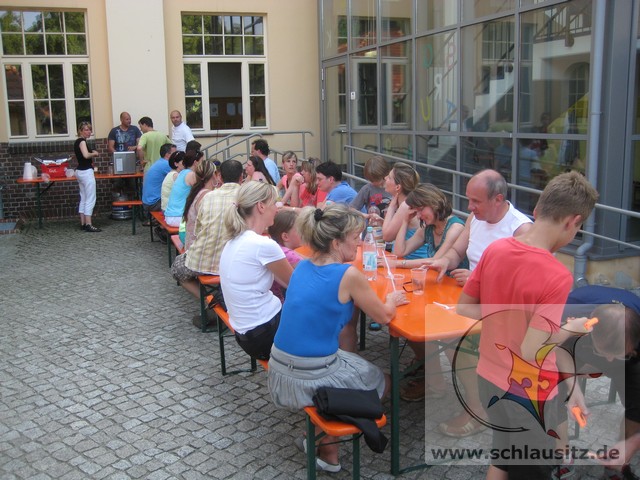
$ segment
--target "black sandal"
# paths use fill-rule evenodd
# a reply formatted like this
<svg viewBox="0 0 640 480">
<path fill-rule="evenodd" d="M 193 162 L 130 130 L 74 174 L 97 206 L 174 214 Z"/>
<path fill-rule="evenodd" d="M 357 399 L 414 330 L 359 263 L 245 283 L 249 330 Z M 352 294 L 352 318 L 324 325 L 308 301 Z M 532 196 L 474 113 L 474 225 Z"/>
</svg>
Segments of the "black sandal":
<svg viewBox="0 0 640 480">
<path fill-rule="evenodd" d="M 99 232 L 103 231 L 101 229 L 90 224 L 86 224 L 84 230 L 87 232 Z"/>
</svg>

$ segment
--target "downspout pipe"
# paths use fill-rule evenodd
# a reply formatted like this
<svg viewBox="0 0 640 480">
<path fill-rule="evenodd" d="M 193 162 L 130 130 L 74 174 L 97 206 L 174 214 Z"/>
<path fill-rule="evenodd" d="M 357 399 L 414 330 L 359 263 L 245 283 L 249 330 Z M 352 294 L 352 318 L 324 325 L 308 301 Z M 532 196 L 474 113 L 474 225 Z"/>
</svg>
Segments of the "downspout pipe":
<svg viewBox="0 0 640 480">
<path fill-rule="evenodd" d="M 594 4 L 595 10 L 592 17 L 594 20 L 592 41 L 593 61 L 591 71 L 593 75 L 591 91 L 589 134 L 588 162 L 586 166 L 586 176 L 592 185 L 598 187 L 598 159 L 601 133 L 600 129 L 602 113 L 602 96 L 604 64 L 604 49 L 606 14 L 606 0 L 595 0 Z M 589 233 L 595 232 L 595 210 L 583 225 L 584 234 L 582 243 L 577 249 L 574 256 L 574 285 L 579 286 L 587 284 L 586 277 L 587 253 L 593 246 L 593 238 Z"/>
</svg>

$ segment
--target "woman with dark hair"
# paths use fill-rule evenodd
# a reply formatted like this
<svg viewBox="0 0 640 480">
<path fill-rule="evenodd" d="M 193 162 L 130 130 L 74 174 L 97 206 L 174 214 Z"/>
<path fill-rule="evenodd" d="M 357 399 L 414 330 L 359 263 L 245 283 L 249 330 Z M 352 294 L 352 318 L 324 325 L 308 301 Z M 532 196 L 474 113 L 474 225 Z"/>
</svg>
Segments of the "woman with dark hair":
<svg viewBox="0 0 640 480">
<path fill-rule="evenodd" d="M 184 212 L 185 203 L 191 188 L 196 183 L 196 177 L 195 170 L 204 156 L 203 152 L 197 150 L 186 153 L 183 162 L 184 170 L 179 173 L 175 181 L 170 194 L 167 207 L 164 213 L 167 224 L 177 227 L 180 225 Z"/>
<path fill-rule="evenodd" d="M 253 180 L 262 182 L 267 183 L 275 187 L 276 185 L 272 177 L 266 167 L 263 160 L 256 156 L 250 156 L 248 160 L 245 165 L 246 179 L 245 181 L 249 181 Z"/>
<path fill-rule="evenodd" d="M 92 135 L 92 125 L 88 122 L 81 122 L 78 129 L 79 138 L 74 142 L 74 151 L 78 164 L 76 171 L 80 192 L 79 214 L 81 223 L 81 229 L 86 232 L 100 232 L 100 229 L 92 225 L 92 215 L 96 200 L 96 185 L 93 167 L 93 159 L 100 154 L 96 151 L 89 151 L 86 140 Z"/>
<path fill-rule="evenodd" d="M 331 204 L 323 210 L 307 207 L 302 210 L 295 224 L 303 240 L 313 251 L 311 258 L 299 262 L 290 280 L 278 330 L 275 336 L 269 363 L 268 388 L 276 406 L 294 411 L 313 405 L 312 398 L 318 388 L 324 386 L 370 390 L 376 390 L 381 398 L 389 390 L 389 379 L 380 369 L 355 353 L 347 352 L 339 348 L 339 336 L 342 329 L 351 320 L 355 304 L 361 305 L 365 313 L 379 323 L 388 324 L 394 316 L 398 305 L 407 303 L 404 293 L 399 291 L 389 293 L 384 303 L 379 299 L 362 272 L 349 263 L 355 259 L 365 220 L 360 213 L 343 204 Z M 327 436 L 321 440 L 317 462 L 317 469 L 337 473 L 341 468 L 338 459 L 338 448 L 333 437 Z M 306 440 L 301 437 L 295 442 L 299 449 L 306 450 Z"/>
<path fill-rule="evenodd" d="M 209 160 L 199 162 L 198 166 L 195 171 L 196 180 L 190 191 L 185 203 L 183 219 L 180 225 L 179 235 L 186 251 L 195 239 L 195 225 L 198 213 L 200 202 L 206 193 L 210 192 L 220 180 L 219 174 L 214 162 Z"/>
<path fill-rule="evenodd" d="M 400 257 L 406 257 L 413 252 L 422 247 L 426 247 L 426 258 L 438 258 L 444 255 L 464 230 L 464 221 L 452 214 L 452 206 L 445 194 L 437 187 L 431 184 L 419 184 L 417 188 L 407 195 L 405 202 L 409 209 L 409 214 L 405 216 L 396 237 L 394 251 Z M 420 259 L 409 259 L 398 262 L 398 268 L 411 268 L 423 266 L 424 262 Z M 406 235 L 409 230 L 409 223 L 416 217 L 419 221 L 419 226 L 411 236 Z M 468 261 L 465 255 L 462 262 L 455 268 L 468 268 Z"/>
</svg>

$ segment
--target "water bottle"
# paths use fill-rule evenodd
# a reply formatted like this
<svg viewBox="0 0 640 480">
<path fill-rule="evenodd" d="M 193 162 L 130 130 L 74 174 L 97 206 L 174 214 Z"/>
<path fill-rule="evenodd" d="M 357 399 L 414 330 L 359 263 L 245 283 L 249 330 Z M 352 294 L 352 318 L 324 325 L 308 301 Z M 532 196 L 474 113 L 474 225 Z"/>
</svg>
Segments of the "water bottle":
<svg viewBox="0 0 640 480">
<path fill-rule="evenodd" d="M 378 219 L 369 219 L 369 226 L 373 227 L 373 235 L 375 243 L 383 243 L 382 222 Z M 370 214 L 374 214 L 380 217 L 381 213 L 380 209 L 376 206 L 375 202 L 371 202 L 368 212 Z"/>
<path fill-rule="evenodd" d="M 362 249 L 363 271 L 368 281 L 376 281 L 377 271 L 377 254 L 376 243 L 373 234 L 373 228 L 369 226 L 364 240 Z"/>
</svg>

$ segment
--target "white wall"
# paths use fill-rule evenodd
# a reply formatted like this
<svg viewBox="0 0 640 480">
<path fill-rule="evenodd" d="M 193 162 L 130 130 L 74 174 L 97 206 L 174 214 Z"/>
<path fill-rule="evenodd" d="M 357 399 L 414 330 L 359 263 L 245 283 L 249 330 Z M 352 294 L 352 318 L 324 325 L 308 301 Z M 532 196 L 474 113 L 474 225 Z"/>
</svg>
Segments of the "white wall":
<svg viewBox="0 0 640 480">
<path fill-rule="evenodd" d="M 162 0 L 107 0 L 105 4 L 108 38 L 111 91 L 111 102 L 114 127 L 120 123 L 119 116 L 122 111 L 130 112 L 133 125 L 144 115 L 152 118 L 156 130 L 169 133 L 169 110 L 167 96 L 167 76 L 164 25 L 164 9 Z"/>
</svg>

